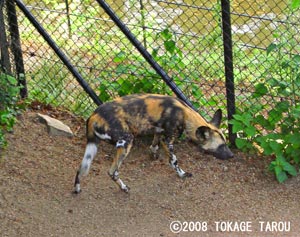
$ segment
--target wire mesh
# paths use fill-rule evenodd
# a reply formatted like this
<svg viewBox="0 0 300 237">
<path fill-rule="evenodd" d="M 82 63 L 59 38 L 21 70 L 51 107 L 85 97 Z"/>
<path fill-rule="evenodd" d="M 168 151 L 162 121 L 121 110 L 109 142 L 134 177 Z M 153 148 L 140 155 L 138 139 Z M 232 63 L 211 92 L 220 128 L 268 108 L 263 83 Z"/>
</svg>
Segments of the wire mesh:
<svg viewBox="0 0 300 237">
<path fill-rule="evenodd" d="M 148 51 L 204 116 L 221 107 L 225 113 L 226 95 L 224 69 L 224 55 L 222 34 L 221 1 L 191 0 L 168 1 L 164 0 L 111 0 L 107 2 Z M 59 1 L 49 0 L 23 0 L 26 5 L 37 19 L 69 58 L 71 62 L 78 70 L 103 101 L 126 94 L 144 92 L 172 94 L 157 74 L 104 12 L 95 0 L 74 1 L 64 0 Z M 254 2 L 236 0 L 231 2 L 231 13 L 233 44 L 233 58 L 237 108 L 254 105 L 257 101 L 248 99 L 255 90 L 255 84 L 271 79 L 275 59 L 266 53 L 270 45 L 286 35 L 286 40 L 292 39 L 298 40 L 298 16 L 288 17 L 288 4 L 282 0 L 270 1 L 262 0 Z M 59 59 L 22 13 L 17 12 L 29 97 L 51 104 L 64 106 L 77 113 L 87 116 L 96 107 Z M 264 96 L 264 103 L 272 107 L 272 101 L 277 95 Z M 300 52 L 297 43 L 291 50 L 296 54 Z"/>
</svg>

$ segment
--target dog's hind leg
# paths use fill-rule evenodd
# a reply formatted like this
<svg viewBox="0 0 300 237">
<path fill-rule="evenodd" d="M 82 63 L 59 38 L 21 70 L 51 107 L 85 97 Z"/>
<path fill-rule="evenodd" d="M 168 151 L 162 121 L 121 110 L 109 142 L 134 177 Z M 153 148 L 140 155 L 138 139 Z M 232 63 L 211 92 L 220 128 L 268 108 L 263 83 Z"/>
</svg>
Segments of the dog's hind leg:
<svg viewBox="0 0 300 237">
<path fill-rule="evenodd" d="M 110 169 L 109 172 L 110 177 L 117 183 L 121 190 L 127 193 L 129 192 L 129 187 L 126 185 L 124 183 L 119 177 L 119 170 L 122 163 L 125 158 L 126 158 L 130 151 L 133 143 L 133 136 L 131 135 L 127 135 L 125 139 L 119 139 L 116 144 L 117 152 Z"/>
<path fill-rule="evenodd" d="M 74 186 L 75 188 L 74 192 L 78 194 L 81 190 L 80 185 L 80 178 L 83 176 L 88 174 L 91 164 L 97 152 L 97 145 L 93 142 L 88 142 L 86 146 L 85 153 L 81 164 L 78 170 L 75 178 L 75 182 Z"/>
</svg>

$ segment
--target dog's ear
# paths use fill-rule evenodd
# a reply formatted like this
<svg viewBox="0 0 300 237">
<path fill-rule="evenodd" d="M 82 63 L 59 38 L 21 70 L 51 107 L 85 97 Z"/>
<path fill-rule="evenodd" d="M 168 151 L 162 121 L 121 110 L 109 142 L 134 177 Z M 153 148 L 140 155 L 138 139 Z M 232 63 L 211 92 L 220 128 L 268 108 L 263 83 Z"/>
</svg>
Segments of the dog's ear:
<svg viewBox="0 0 300 237">
<path fill-rule="evenodd" d="M 219 128 L 221 123 L 222 117 L 222 110 L 220 109 L 218 109 L 215 113 L 211 121 L 210 120 L 210 124 L 214 125 L 215 127 Z"/>
<path fill-rule="evenodd" d="M 210 133 L 211 129 L 209 127 L 205 126 L 201 126 L 197 128 L 196 132 L 196 136 L 200 141 L 204 141 L 209 139 L 210 135 Z"/>
</svg>

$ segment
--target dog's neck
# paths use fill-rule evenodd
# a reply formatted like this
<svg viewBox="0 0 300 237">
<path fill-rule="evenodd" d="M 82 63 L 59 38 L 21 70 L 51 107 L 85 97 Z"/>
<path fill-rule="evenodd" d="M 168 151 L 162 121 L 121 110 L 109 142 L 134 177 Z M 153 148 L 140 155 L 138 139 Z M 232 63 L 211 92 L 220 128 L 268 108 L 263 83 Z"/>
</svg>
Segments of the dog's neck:
<svg viewBox="0 0 300 237">
<path fill-rule="evenodd" d="M 200 114 L 195 111 L 191 109 L 187 109 L 185 112 L 185 132 L 188 138 L 192 140 L 193 141 L 197 141 L 196 132 L 198 127 L 199 128 L 201 126 L 206 126 L 210 127 L 211 126 Z"/>
</svg>

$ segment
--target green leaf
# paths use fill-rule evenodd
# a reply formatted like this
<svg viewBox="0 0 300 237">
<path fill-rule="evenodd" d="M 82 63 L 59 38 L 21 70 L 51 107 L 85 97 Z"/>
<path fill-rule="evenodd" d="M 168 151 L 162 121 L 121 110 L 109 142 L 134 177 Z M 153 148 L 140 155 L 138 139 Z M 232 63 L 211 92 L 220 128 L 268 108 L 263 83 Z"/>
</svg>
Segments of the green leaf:
<svg viewBox="0 0 300 237">
<path fill-rule="evenodd" d="M 281 67 L 284 69 L 290 68 L 291 63 L 290 60 L 283 60 L 281 63 Z"/>
<path fill-rule="evenodd" d="M 174 53 L 176 46 L 176 45 L 175 41 L 171 40 L 167 40 L 169 41 L 165 41 L 164 44 L 166 51 L 170 52 L 172 54 Z"/>
<path fill-rule="evenodd" d="M 278 155 L 281 154 L 282 154 L 283 146 L 283 144 L 281 144 L 276 141 L 269 141 L 269 145 L 272 149 L 274 153 Z"/>
<path fill-rule="evenodd" d="M 181 59 L 183 56 L 183 52 L 177 47 L 176 46 L 176 51 L 178 55 L 180 58 Z M 185 66 L 185 64 L 182 65 Z M 180 61 L 180 62 L 181 62 L 182 61 Z"/>
<path fill-rule="evenodd" d="M 268 88 L 263 84 L 265 83 L 260 83 L 255 86 L 255 90 L 253 94 L 253 98 L 257 98 L 261 97 L 266 94 L 268 93 Z"/>
<path fill-rule="evenodd" d="M 120 52 L 115 56 L 113 60 L 115 63 L 119 63 L 124 61 L 126 58 L 126 53 L 123 51 Z"/>
<path fill-rule="evenodd" d="M 284 172 L 280 166 L 276 166 L 275 169 L 275 174 L 277 179 L 279 183 L 282 183 L 288 179 L 288 177 L 285 171 Z"/>
<path fill-rule="evenodd" d="M 270 124 L 268 120 L 263 117 L 265 116 L 261 115 L 257 115 L 257 117 L 255 117 L 254 122 L 258 124 L 267 129 L 273 129 L 272 128 L 272 127 L 270 128 Z"/>
<path fill-rule="evenodd" d="M 281 101 L 277 103 L 275 107 L 278 111 L 283 112 L 287 112 L 289 109 L 291 107 L 289 102 L 287 101 Z"/>
<path fill-rule="evenodd" d="M 246 128 L 245 127 L 245 131 L 248 136 L 253 137 L 256 133 L 256 128 L 254 126 L 250 126 Z"/>
<path fill-rule="evenodd" d="M 231 124 L 233 125 L 233 132 L 236 133 L 240 131 L 243 131 L 244 127 L 243 123 L 239 122 L 241 121 L 231 120 L 230 123 Z"/>
<path fill-rule="evenodd" d="M 130 72 L 131 71 L 127 68 L 129 67 L 123 64 L 118 64 L 116 68 L 116 73 L 121 74 Z"/>
<path fill-rule="evenodd" d="M 268 120 L 269 122 L 274 124 L 278 122 L 282 119 L 282 112 L 277 110 L 278 109 L 271 109 L 273 110 L 269 111 L 268 116 L 269 114 Z"/>
<path fill-rule="evenodd" d="M 298 133 L 294 133 L 296 134 L 290 134 L 292 135 L 288 136 L 288 141 L 286 141 L 292 144 L 298 144 L 300 140 L 299 137 L 300 139 L 300 134 Z"/>
<path fill-rule="evenodd" d="M 158 48 L 154 48 L 152 52 L 152 57 L 156 59 L 158 55 Z"/>
<path fill-rule="evenodd" d="M 267 48 L 267 52 L 266 50 L 268 56 L 272 51 L 274 51 L 276 48 L 277 50 L 278 45 L 274 44 L 276 43 L 271 43 Z"/>
<path fill-rule="evenodd" d="M 16 85 L 17 83 L 17 79 L 11 76 L 7 75 L 7 79 L 12 85 Z"/>
<path fill-rule="evenodd" d="M 162 37 L 166 40 L 168 40 L 172 38 L 172 34 L 167 27 L 166 29 L 161 32 Z"/>
<path fill-rule="evenodd" d="M 251 124 L 253 117 L 252 115 L 248 113 L 245 113 L 241 115 L 237 114 L 233 115 L 234 119 L 238 121 L 240 121 L 247 127 L 252 126 Z"/>
<path fill-rule="evenodd" d="M 268 170 L 272 172 L 272 171 L 275 172 L 275 168 L 277 165 L 276 161 L 272 161 L 269 166 L 268 169 Z"/>
<path fill-rule="evenodd" d="M 241 149 L 246 147 L 248 143 L 248 141 L 244 139 L 238 138 L 237 138 L 235 142 L 238 149 Z"/>
<path fill-rule="evenodd" d="M 300 72 L 298 72 L 296 76 L 295 83 L 296 86 L 299 87 L 300 87 Z M 297 91 L 296 90 L 296 92 L 297 92 Z M 299 94 L 298 93 L 298 95 L 299 95 Z"/>
<path fill-rule="evenodd" d="M 293 59 L 291 60 L 297 64 L 297 67 L 300 63 L 300 55 L 294 55 Z M 300 0 L 299 0 L 299 1 L 300 1 Z"/>
<path fill-rule="evenodd" d="M 280 82 L 276 79 L 272 77 L 272 79 L 271 77 L 268 81 L 268 84 L 272 87 L 277 87 L 278 86 Z"/>
<path fill-rule="evenodd" d="M 235 120 L 242 121 L 245 119 L 240 115 L 238 114 L 234 114 L 233 116 Z"/>
<path fill-rule="evenodd" d="M 283 170 L 290 174 L 290 175 L 295 176 L 297 175 L 297 172 L 295 167 L 293 166 L 288 162 L 284 162 L 283 165 Z"/>
<path fill-rule="evenodd" d="M 300 0 L 292 0 L 291 5 L 292 10 L 297 10 L 295 9 L 299 8 L 300 4 Z"/>
<path fill-rule="evenodd" d="M 274 169 L 276 176 L 282 172 L 283 171 L 281 166 L 279 165 L 275 162 Z"/>
<path fill-rule="evenodd" d="M 263 153 L 266 155 L 269 155 L 273 153 L 273 149 L 270 147 L 270 143 L 267 141 L 265 137 L 262 137 L 259 139 L 256 140 L 260 142 L 259 146 L 260 145 L 263 149 Z"/>
</svg>

